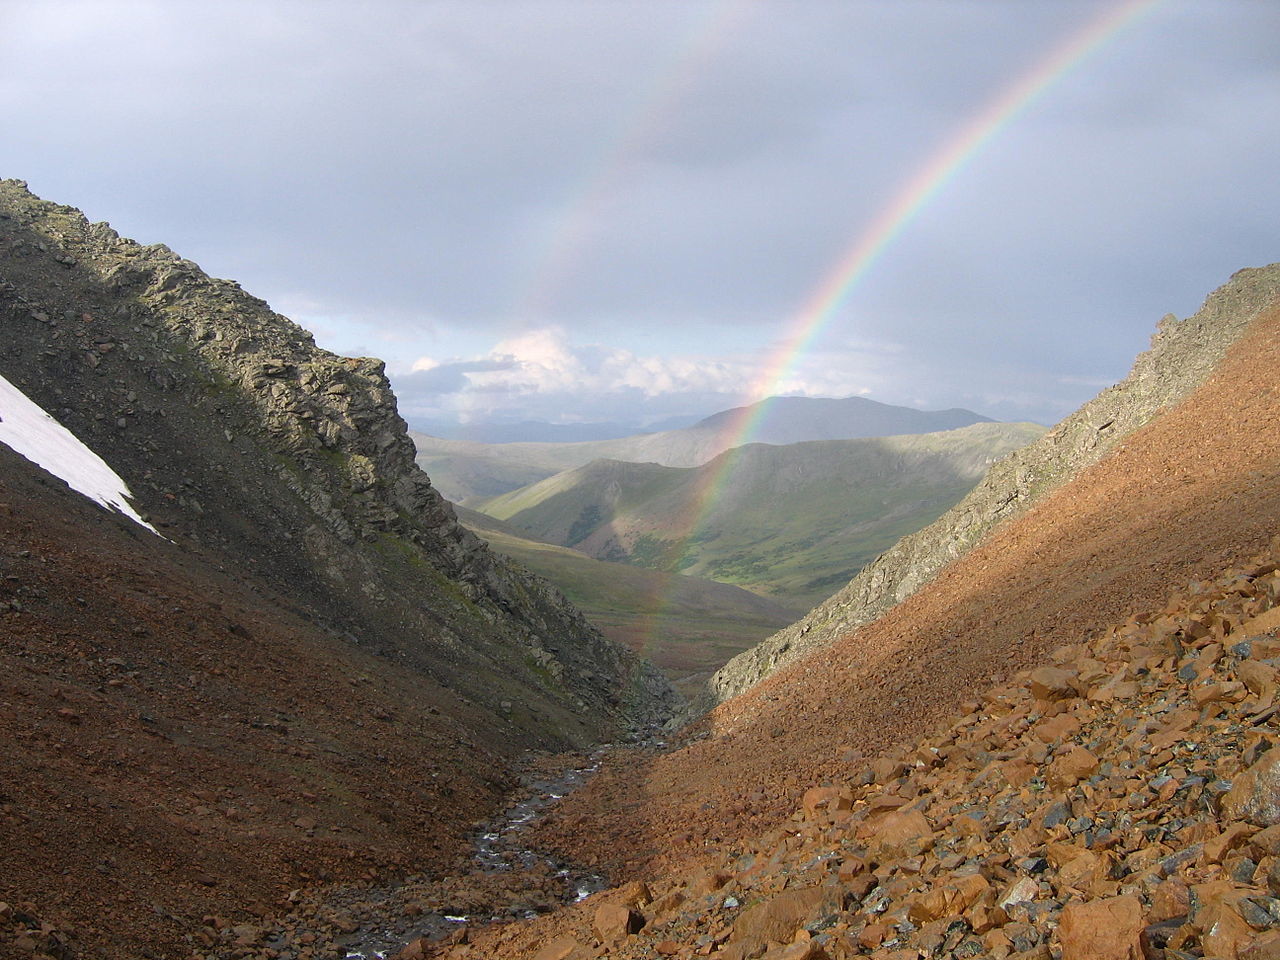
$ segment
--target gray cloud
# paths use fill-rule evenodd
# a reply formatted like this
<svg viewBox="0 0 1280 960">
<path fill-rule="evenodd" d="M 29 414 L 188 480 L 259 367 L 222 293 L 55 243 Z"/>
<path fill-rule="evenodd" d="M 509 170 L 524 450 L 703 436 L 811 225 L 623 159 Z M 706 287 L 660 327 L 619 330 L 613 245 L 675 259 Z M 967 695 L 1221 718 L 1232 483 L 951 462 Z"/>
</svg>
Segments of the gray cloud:
<svg viewBox="0 0 1280 960">
<path fill-rule="evenodd" d="M 613 404 L 597 384 L 529 392 L 474 377 L 500 340 L 550 326 L 570 331 L 576 351 L 627 349 L 638 356 L 766 358 L 788 321 L 902 184 L 996 96 L 1113 3 L 1096 0 L 852 0 L 673 2 L 166 2 L 0 0 L 0 107 L 6 118 L 0 170 L 143 241 L 160 241 L 326 330 L 334 348 L 382 351 L 407 395 L 470 395 L 575 416 Z M 1277 259 L 1271 213 L 1280 205 L 1280 136 L 1270 118 L 1280 114 L 1280 7 L 1253 0 L 1185 0 L 1159 5 L 1047 90 L 944 185 L 887 250 L 827 324 L 814 353 L 838 357 L 845 342 L 900 343 L 906 349 L 845 373 L 853 386 L 873 384 L 878 399 L 978 406 L 993 414 L 1054 419 L 1090 395 L 1089 382 L 1122 374 L 1164 311 L 1187 314 L 1236 268 Z M 720 403 L 727 395 L 684 386 L 654 403 Z M 837 385 L 841 376 L 817 355 L 806 382 Z M 407 373 L 422 354 L 448 359 L 433 371 Z"/>
<path fill-rule="evenodd" d="M 467 373 L 508 371 L 515 366 L 515 360 L 472 360 L 445 363 L 423 370 L 415 370 L 397 376 L 397 386 L 403 392 L 421 399 L 433 396 L 455 394 L 468 389 L 471 383 Z"/>
</svg>

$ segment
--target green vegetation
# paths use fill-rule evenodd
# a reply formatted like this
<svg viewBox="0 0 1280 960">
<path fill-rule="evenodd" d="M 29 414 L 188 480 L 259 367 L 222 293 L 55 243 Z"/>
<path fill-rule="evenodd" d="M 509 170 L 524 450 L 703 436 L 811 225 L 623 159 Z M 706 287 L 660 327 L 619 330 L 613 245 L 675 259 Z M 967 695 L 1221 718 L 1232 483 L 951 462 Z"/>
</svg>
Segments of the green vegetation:
<svg viewBox="0 0 1280 960">
<path fill-rule="evenodd" d="M 678 572 L 740 586 L 805 611 L 845 584 L 860 568 L 903 537 L 934 521 L 972 489 L 990 462 L 1041 435 L 1039 425 L 983 423 L 945 432 L 872 439 L 816 441 L 780 446 L 752 444 L 732 450 L 698 468 L 680 468 L 602 460 L 571 469 L 509 493 L 476 502 L 474 507 L 537 540 L 567 546 L 599 559 L 617 560 L 659 571 Z"/>
<path fill-rule="evenodd" d="M 567 545 L 572 546 L 584 539 L 605 519 L 598 504 L 588 504 L 569 528 L 567 535 Z"/>
<path fill-rule="evenodd" d="M 501 553 L 511 557 L 555 584 L 607 636 L 647 656 L 688 694 L 705 678 L 734 655 L 795 620 L 804 610 L 791 609 L 747 591 L 721 583 L 593 559 L 574 550 L 529 539 L 507 525 L 464 508 L 458 508 L 459 519 Z"/>
<path fill-rule="evenodd" d="M 450 500 L 473 507 L 476 499 L 498 496 L 552 476 L 600 460 L 690 468 L 704 464 L 741 441 L 737 423 L 751 421 L 754 441 L 777 445 L 828 439 L 881 437 L 953 430 L 987 419 L 967 410 L 924 411 L 881 403 L 862 397 L 830 398 L 776 397 L 754 404 L 746 415 L 743 409 L 723 411 L 686 428 L 605 440 L 574 442 L 526 442 L 491 444 L 442 439 L 415 432 L 410 433 L 418 449 L 417 462 L 432 478 L 437 489 Z"/>
</svg>

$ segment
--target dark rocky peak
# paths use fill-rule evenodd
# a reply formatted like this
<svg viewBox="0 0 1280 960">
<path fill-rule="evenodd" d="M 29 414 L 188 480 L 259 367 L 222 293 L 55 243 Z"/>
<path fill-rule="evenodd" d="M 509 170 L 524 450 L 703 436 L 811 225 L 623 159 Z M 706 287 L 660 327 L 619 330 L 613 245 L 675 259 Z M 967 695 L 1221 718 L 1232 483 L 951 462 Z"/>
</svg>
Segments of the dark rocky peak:
<svg viewBox="0 0 1280 960">
<path fill-rule="evenodd" d="M 130 484 L 139 506 L 168 536 L 248 576 L 262 576 L 357 643 L 411 662 L 501 714 L 521 735 L 538 742 L 582 741 L 666 713 L 670 690 L 652 668 L 600 636 L 556 590 L 490 551 L 464 528 L 421 470 L 380 361 L 339 356 L 319 348 L 306 331 L 230 281 L 215 279 L 162 244 L 141 245 L 69 207 L 35 198 L 20 180 L 0 180 L 0 371 L 84 440 Z"/>
</svg>

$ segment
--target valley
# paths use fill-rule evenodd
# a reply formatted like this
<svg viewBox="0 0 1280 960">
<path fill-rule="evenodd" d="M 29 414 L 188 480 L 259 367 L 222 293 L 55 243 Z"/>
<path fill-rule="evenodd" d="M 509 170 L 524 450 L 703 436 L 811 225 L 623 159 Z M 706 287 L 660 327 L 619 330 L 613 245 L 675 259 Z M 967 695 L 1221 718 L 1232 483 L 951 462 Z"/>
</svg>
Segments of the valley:
<svg viewBox="0 0 1280 960">
<path fill-rule="evenodd" d="M 600 459 L 675 467 L 698 467 L 746 441 L 780 446 L 814 440 L 841 440 L 951 431 L 990 419 L 963 409 L 927 411 L 877 402 L 864 397 L 831 398 L 773 397 L 750 406 L 722 411 L 683 428 L 596 441 L 478 443 L 471 441 L 442 439 L 411 430 L 419 465 L 433 476 L 438 489 L 450 500 L 466 504 L 476 498 L 497 496 Z"/>
<path fill-rule="evenodd" d="M 935 520 L 967 493 L 991 463 L 1043 433 L 1035 424 L 985 424 L 942 432 L 871 439 L 821 440 L 782 445 L 751 443 L 720 454 L 701 466 L 689 469 L 600 459 L 501 496 L 468 501 L 470 506 L 544 541 L 570 547 L 596 558 L 696 576 L 745 587 L 799 611 L 814 606 L 852 578 L 862 566 L 902 538 Z"/>
<path fill-rule="evenodd" d="M 1240 270 L 1189 318 L 1166 317 L 1128 377 L 1049 430 L 947 410 L 947 423 L 838 400 L 881 433 L 795 438 L 804 403 L 747 411 L 664 433 L 560 445 L 412 441 L 381 362 L 334 355 L 265 303 L 158 244 L 141 246 L 12 180 L 0 181 L 0 414 L 9 437 L 22 399 L 38 406 L 111 469 L 138 520 L 69 488 L 51 454 L 43 467 L 0 442 L 0 957 L 39 960 L 327 960 L 380 954 L 404 960 L 822 960 L 975 957 L 996 960 L 1261 960 L 1280 955 L 1280 711 L 1280 385 L 1280 265 Z M 456 510 L 425 474 L 453 452 L 452 487 L 475 495 Z M 731 443 L 747 417 L 761 421 L 753 443 Z M 822 429 L 850 430 L 823 404 Z"/>
<path fill-rule="evenodd" d="M 490 516 L 456 506 L 459 521 L 498 552 L 517 561 L 554 583 L 607 637 L 641 654 L 661 669 L 677 689 L 688 697 L 695 696 L 714 672 L 736 654 L 793 622 L 801 611 L 731 585 L 696 577 L 594 559 L 578 551 L 535 540 Z"/>
</svg>

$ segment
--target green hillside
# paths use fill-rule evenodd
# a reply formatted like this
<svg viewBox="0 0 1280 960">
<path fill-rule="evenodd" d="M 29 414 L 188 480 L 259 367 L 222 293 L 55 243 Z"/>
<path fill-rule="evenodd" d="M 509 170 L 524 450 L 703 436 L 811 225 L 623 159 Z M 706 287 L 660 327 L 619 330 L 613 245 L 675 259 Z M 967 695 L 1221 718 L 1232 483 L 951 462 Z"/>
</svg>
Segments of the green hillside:
<svg viewBox="0 0 1280 960">
<path fill-rule="evenodd" d="M 494 496 L 540 480 L 566 468 L 556 456 L 507 450 L 508 447 L 545 446 L 540 444 L 487 444 L 468 441 L 448 440 L 410 431 L 410 436 L 416 447 L 416 463 L 430 478 L 434 487 L 445 497 L 457 504 L 472 498 Z M 546 444 L 549 448 L 563 445 Z"/>
<path fill-rule="evenodd" d="M 964 409 L 925 411 L 882 403 L 862 397 L 832 398 L 772 397 L 746 407 L 722 411 L 688 427 L 606 440 L 571 442 L 511 442 L 491 444 L 443 439 L 411 431 L 418 452 L 417 461 L 443 495 L 455 502 L 495 496 L 565 471 L 602 459 L 678 467 L 698 467 L 741 442 L 744 425 L 749 423 L 752 440 L 773 445 L 818 440 L 881 437 L 948 431 L 988 419 Z"/>
<path fill-rule="evenodd" d="M 590 556 L 735 584 L 773 598 L 788 607 L 808 609 L 843 585 L 864 565 L 903 536 L 931 523 L 967 493 L 992 461 L 1040 436 L 1040 425 L 983 423 L 939 433 L 868 439 L 813 441 L 782 446 L 752 444 L 732 450 L 697 468 L 681 468 L 598 460 L 503 495 L 474 502 L 476 508 L 544 541 L 571 547 Z"/>
<path fill-rule="evenodd" d="M 489 543 L 494 550 L 515 559 L 556 585 L 607 636 L 649 657 L 685 694 L 693 692 L 708 676 L 735 655 L 794 620 L 804 613 L 737 587 L 704 579 L 597 560 L 567 548 L 529 539 L 507 524 L 465 508 L 456 508 L 460 521 Z"/>
</svg>

